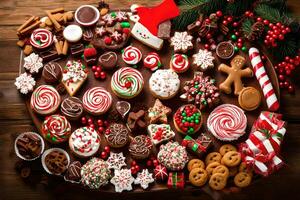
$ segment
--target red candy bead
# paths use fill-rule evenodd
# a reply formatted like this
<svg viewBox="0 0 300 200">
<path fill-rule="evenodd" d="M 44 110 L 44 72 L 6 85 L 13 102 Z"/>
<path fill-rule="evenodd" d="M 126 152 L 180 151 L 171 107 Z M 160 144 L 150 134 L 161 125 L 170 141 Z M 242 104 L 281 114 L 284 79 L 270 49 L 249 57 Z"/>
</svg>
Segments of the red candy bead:
<svg viewBox="0 0 300 200">
<path fill-rule="evenodd" d="M 149 168 L 150 167 L 152 166 L 152 160 L 148 160 L 146 164 Z"/>
<path fill-rule="evenodd" d="M 92 70 L 94 73 L 97 69 L 97 66 L 92 66 Z"/>
<path fill-rule="evenodd" d="M 98 126 L 103 126 L 103 121 L 100 119 L 98 119 L 97 122 Z"/>
<path fill-rule="evenodd" d="M 89 118 L 88 120 L 88 124 L 92 124 L 93 122 L 92 118 Z"/>
<path fill-rule="evenodd" d="M 103 159 L 107 158 L 107 154 L 104 150 L 102 153 L 101 151 L 101 158 Z"/>
<path fill-rule="evenodd" d="M 128 88 L 132 87 L 131 86 L 131 82 L 130 81 L 126 81 L 125 83 L 125 87 Z"/>
<path fill-rule="evenodd" d="M 112 43 L 112 39 L 110 37 L 106 37 L 104 38 L 104 42 L 106 45 L 110 45 Z"/>
<path fill-rule="evenodd" d="M 134 159 L 131 163 L 131 166 L 136 166 L 137 164 L 137 163 Z"/>
<path fill-rule="evenodd" d="M 102 69 L 99 65 L 96 69 L 97 72 L 101 72 L 102 70 Z"/>
<path fill-rule="evenodd" d="M 140 171 L 140 166 L 139 165 L 135 165 L 135 169 L 137 172 Z"/>
<path fill-rule="evenodd" d="M 81 123 L 84 124 L 88 123 L 87 122 L 86 117 L 82 117 L 81 119 Z"/>
<path fill-rule="evenodd" d="M 105 146 L 104 149 L 104 150 L 106 153 L 110 153 L 110 147 L 109 146 Z"/>
<path fill-rule="evenodd" d="M 104 129 L 104 127 L 100 126 L 99 128 L 98 126 L 98 131 L 101 133 L 103 133 Z"/>
<path fill-rule="evenodd" d="M 154 161 L 153 159 L 153 164 L 155 168 L 159 163 L 157 162 L 159 161 L 155 159 Z"/>
</svg>

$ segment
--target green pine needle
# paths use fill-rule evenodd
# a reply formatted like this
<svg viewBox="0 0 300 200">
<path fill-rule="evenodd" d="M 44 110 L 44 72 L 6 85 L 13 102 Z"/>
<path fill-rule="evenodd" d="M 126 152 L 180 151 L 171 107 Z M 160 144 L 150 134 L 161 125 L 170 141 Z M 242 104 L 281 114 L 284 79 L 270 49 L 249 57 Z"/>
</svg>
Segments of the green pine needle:
<svg viewBox="0 0 300 200">
<path fill-rule="evenodd" d="M 253 2 L 254 1 L 244 0 L 235 0 L 234 3 L 231 3 L 227 4 L 225 13 L 228 15 L 239 16 L 243 15 L 247 10 L 251 10 L 251 9 Z"/>
<path fill-rule="evenodd" d="M 252 30 L 253 21 L 249 19 L 245 19 L 242 24 L 242 30 L 244 34 L 245 35 L 249 35 Z"/>
<path fill-rule="evenodd" d="M 299 42 L 296 40 L 295 36 L 288 36 L 284 41 L 280 42 L 278 42 L 278 46 L 275 48 L 271 50 L 271 51 L 275 58 L 279 60 L 283 60 L 286 56 L 295 57 L 297 54 L 299 48 L 298 47 Z"/>
</svg>

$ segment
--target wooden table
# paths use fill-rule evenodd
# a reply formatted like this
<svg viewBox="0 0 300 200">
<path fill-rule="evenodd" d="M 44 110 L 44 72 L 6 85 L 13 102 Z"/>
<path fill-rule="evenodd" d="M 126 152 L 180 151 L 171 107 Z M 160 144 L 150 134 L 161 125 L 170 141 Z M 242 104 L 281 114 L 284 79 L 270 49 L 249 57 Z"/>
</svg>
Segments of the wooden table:
<svg viewBox="0 0 300 200">
<path fill-rule="evenodd" d="M 0 199 L 51 199 L 55 198 L 66 199 L 81 199 L 85 197 L 93 198 L 97 193 L 92 193 L 70 190 L 63 184 L 58 186 L 53 189 L 46 189 L 38 184 L 32 184 L 24 182 L 19 176 L 14 169 L 15 161 L 17 160 L 13 150 L 13 142 L 16 135 L 25 131 L 35 130 L 22 99 L 14 84 L 15 79 L 18 75 L 18 71 L 20 51 L 16 44 L 17 39 L 15 31 L 28 15 L 36 15 L 41 16 L 45 14 L 44 10 L 63 6 L 68 10 L 73 10 L 84 2 L 73 0 L 44 0 L 40 1 L 30 0 L 1 0 L 0 7 L 0 152 L 2 152 L 0 159 Z M 300 185 L 300 135 L 298 132 L 300 128 L 300 88 L 298 84 L 296 87 L 296 95 L 283 94 L 281 97 L 282 101 L 281 107 L 284 114 L 284 118 L 288 121 L 288 132 L 284 140 L 282 147 L 282 155 L 287 165 L 285 168 L 265 179 L 261 179 L 256 183 L 236 194 L 225 196 L 225 199 L 280 199 L 284 198 L 289 199 L 298 199 L 300 196 L 298 189 Z M 168 197 L 182 199 L 208 199 L 208 195 L 201 193 L 197 193 L 175 192 L 169 191 L 162 194 L 158 192 L 151 194 L 151 198 L 164 198 Z M 112 0 L 110 3 L 111 7 L 117 9 L 131 6 L 131 1 L 127 0 Z M 294 13 L 300 14 L 300 5 L 297 0 L 289 0 L 288 2 Z M 135 0 L 134 2 L 144 5 L 151 5 L 161 0 Z M 150 193 L 142 194 L 127 195 L 126 199 L 142 198 L 150 197 Z M 120 195 L 98 194 L 99 198 L 112 198 L 116 197 L 124 199 L 124 195 Z M 96 4 L 97 0 L 85 0 L 84 4 Z M 300 80 L 300 76 L 294 78 L 296 83 Z M 297 69 L 296 73 L 300 73 Z"/>
</svg>

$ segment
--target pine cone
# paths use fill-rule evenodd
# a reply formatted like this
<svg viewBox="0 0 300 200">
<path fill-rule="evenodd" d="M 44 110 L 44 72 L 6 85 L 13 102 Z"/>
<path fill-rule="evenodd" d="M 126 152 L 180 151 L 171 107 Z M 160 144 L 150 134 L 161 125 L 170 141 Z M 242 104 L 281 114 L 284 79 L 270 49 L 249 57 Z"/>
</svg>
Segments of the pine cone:
<svg viewBox="0 0 300 200">
<path fill-rule="evenodd" d="M 257 40 L 262 34 L 264 30 L 264 23 L 262 22 L 256 22 L 252 25 L 250 33 L 245 35 L 246 38 L 251 41 Z"/>
</svg>

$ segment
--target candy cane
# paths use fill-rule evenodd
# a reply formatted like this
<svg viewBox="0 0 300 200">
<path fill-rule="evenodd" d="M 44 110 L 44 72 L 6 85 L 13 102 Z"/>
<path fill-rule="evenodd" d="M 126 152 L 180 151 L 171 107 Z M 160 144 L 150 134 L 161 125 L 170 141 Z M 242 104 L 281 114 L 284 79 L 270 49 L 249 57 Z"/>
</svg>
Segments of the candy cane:
<svg viewBox="0 0 300 200">
<path fill-rule="evenodd" d="M 258 49 L 252 47 L 249 51 L 249 55 L 256 77 L 258 80 L 265 96 L 268 108 L 272 111 L 275 111 L 279 109 L 279 102 L 276 96 L 274 89 L 270 80 L 267 74 L 263 63 L 260 56 Z"/>
</svg>

